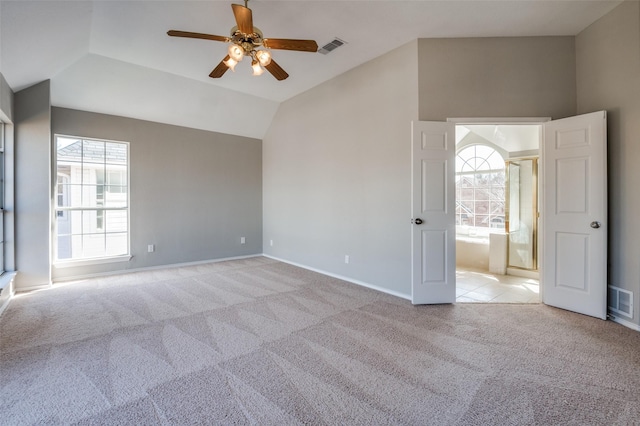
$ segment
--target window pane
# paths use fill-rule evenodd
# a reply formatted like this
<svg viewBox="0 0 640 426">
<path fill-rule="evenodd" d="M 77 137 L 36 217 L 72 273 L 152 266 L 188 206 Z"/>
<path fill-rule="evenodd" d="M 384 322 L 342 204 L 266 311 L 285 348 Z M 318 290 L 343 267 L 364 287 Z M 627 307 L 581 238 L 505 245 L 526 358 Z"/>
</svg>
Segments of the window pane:
<svg viewBox="0 0 640 426">
<path fill-rule="evenodd" d="M 475 149 L 476 149 L 475 154 L 475 156 L 480 158 L 482 159 L 486 159 L 490 156 L 495 153 L 494 149 L 488 146 L 484 145 L 474 145 Z"/>
<path fill-rule="evenodd" d="M 481 200 L 488 200 L 490 199 L 489 192 L 487 189 L 480 187 L 475 190 L 475 199 L 476 201 Z"/>
<path fill-rule="evenodd" d="M 105 144 L 106 148 L 106 164 L 116 164 L 127 165 L 128 161 L 127 150 L 127 145 L 120 143 L 112 143 L 108 142 Z"/>
<path fill-rule="evenodd" d="M 72 239 L 71 235 L 59 235 L 57 239 L 57 255 L 58 259 L 70 259 L 72 256 L 72 247 L 71 243 Z"/>
<path fill-rule="evenodd" d="M 71 199 L 70 195 L 72 190 L 70 185 L 58 184 L 57 193 L 56 205 L 59 207 L 71 207 Z"/>
<path fill-rule="evenodd" d="M 82 235 L 72 235 L 71 238 L 71 258 L 81 258 L 82 256 Z"/>
<path fill-rule="evenodd" d="M 461 201 L 460 204 L 462 211 L 471 214 L 473 214 L 474 210 L 474 203 L 471 199 L 470 201 Z"/>
<path fill-rule="evenodd" d="M 103 198 L 99 199 L 98 196 L 99 194 L 103 194 L 104 190 L 103 186 L 91 185 L 82 185 L 82 207 L 97 207 L 103 205 Z"/>
<path fill-rule="evenodd" d="M 82 233 L 84 234 L 100 232 L 103 230 L 98 227 L 99 222 L 98 221 L 98 212 L 100 212 L 102 216 L 104 211 L 100 210 L 91 210 L 87 211 L 82 211 Z"/>
<path fill-rule="evenodd" d="M 83 182 L 82 163 L 74 164 L 73 163 L 69 165 L 69 183 L 74 184 L 82 184 Z"/>
<path fill-rule="evenodd" d="M 84 141 L 83 144 L 82 155 L 84 164 L 90 163 L 94 163 L 103 164 L 105 160 L 105 143 L 101 141 Z"/>
<path fill-rule="evenodd" d="M 127 186 L 127 175 L 126 168 L 121 166 L 117 166 L 109 165 L 106 170 L 107 184 L 117 186 Z"/>
<path fill-rule="evenodd" d="M 475 225 L 477 227 L 489 227 L 489 216 L 487 215 L 482 215 L 476 214 Z"/>
<path fill-rule="evenodd" d="M 83 166 L 85 170 L 90 169 L 91 181 L 86 183 L 95 183 L 101 185 L 105 184 L 105 164 L 84 164 Z"/>
<path fill-rule="evenodd" d="M 505 168 L 505 164 L 503 158 L 496 152 L 492 153 L 488 158 L 489 165 L 492 170 L 497 170 Z"/>
<path fill-rule="evenodd" d="M 106 250 L 105 254 L 109 256 L 124 255 L 128 253 L 128 248 L 127 233 L 116 233 L 114 234 L 106 234 Z"/>
<path fill-rule="evenodd" d="M 105 232 L 109 233 L 120 232 L 126 232 L 128 229 L 127 211 L 118 210 L 116 211 L 106 211 L 106 225 Z"/>
<path fill-rule="evenodd" d="M 127 193 L 127 187 L 123 186 L 110 186 L 106 188 L 105 198 L 104 202 L 105 207 L 110 207 L 114 208 L 127 207 L 128 194 Z"/>
<path fill-rule="evenodd" d="M 58 166 L 63 165 L 70 162 L 82 162 L 82 141 L 78 139 L 73 139 L 61 137 L 57 137 L 57 160 Z"/>
<path fill-rule="evenodd" d="M 463 161 L 467 161 L 471 158 L 475 157 L 475 150 L 474 146 L 468 146 L 460 151 L 457 155 Z"/>
<path fill-rule="evenodd" d="M 71 211 L 67 212 L 70 214 L 71 221 L 69 229 L 69 233 L 72 234 L 77 234 L 75 235 L 81 234 L 82 228 L 82 212 L 80 211 Z"/>
<path fill-rule="evenodd" d="M 82 236 L 82 257 L 88 258 L 97 257 L 101 257 L 105 256 L 105 234 L 101 233 L 99 234 L 90 234 Z"/>
<path fill-rule="evenodd" d="M 476 201 L 475 204 L 475 213 L 476 215 L 483 214 L 488 214 L 489 212 L 489 201 Z"/>
<path fill-rule="evenodd" d="M 56 211 L 56 232 L 58 236 L 63 235 L 67 235 L 71 234 L 71 223 L 70 218 L 72 213 L 68 211 Z"/>
</svg>

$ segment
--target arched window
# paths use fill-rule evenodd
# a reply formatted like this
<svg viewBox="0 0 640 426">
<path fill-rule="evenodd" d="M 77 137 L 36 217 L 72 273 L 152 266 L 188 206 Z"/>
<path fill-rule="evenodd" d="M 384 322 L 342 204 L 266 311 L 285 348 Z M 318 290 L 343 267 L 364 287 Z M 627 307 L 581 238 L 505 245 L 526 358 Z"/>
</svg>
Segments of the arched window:
<svg viewBox="0 0 640 426">
<path fill-rule="evenodd" d="M 483 236 L 488 235 L 491 228 L 504 228 L 505 214 L 505 163 L 503 157 L 494 149 L 485 145 L 471 145 L 459 150 L 456 159 L 456 222 L 458 234 L 474 236 Z"/>
</svg>

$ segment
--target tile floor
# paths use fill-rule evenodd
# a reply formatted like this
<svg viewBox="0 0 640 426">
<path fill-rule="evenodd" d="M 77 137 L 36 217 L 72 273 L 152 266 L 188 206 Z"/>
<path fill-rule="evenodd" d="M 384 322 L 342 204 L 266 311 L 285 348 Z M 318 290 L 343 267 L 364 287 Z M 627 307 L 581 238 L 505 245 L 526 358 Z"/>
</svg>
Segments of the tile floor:
<svg viewBox="0 0 640 426">
<path fill-rule="evenodd" d="M 456 303 L 540 303 L 539 290 L 539 280 L 508 275 L 495 275 L 485 271 L 457 268 L 456 273 Z"/>
</svg>

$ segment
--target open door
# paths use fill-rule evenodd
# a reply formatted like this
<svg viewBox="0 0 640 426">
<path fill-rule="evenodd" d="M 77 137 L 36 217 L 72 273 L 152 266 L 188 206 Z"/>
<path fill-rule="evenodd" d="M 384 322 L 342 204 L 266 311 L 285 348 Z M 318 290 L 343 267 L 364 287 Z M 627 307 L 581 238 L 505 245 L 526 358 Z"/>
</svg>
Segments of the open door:
<svg viewBox="0 0 640 426">
<path fill-rule="evenodd" d="M 606 319 L 607 309 L 607 224 L 606 111 L 601 111 L 545 123 L 545 136 L 542 151 L 542 244 L 542 273 L 541 280 L 543 303 L 590 316 Z"/>
<path fill-rule="evenodd" d="M 434 304 L 455 302 L 455 183 L 454 179 L 455 163 L 455 124 L 443 122 L 412 122 L 412 298 L 412 304 Z"/>
</svg>

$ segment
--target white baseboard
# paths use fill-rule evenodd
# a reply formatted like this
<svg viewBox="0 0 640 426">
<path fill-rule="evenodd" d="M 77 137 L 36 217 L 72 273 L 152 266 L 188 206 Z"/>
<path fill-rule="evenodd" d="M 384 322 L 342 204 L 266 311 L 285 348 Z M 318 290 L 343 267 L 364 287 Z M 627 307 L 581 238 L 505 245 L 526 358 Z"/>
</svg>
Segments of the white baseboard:
<svg viewBox="0 0 640 426">
<path fill-rule="evenodd" d="M 52 284 L 53 283 L 50 283 L 46 284 L 36 285 L 25 287 L 23 287 L 16 289 L 16 293 L 23 293 L 27 292 L 43 290 L 51 288 Z"/>
<path fill-rule="evenodd" d="M 347 277 L 332 273 L 305 265 L 283 259 L 267 254 L 263 254 L 263 256 L 268 258 L 292 265 L 338 279 L 354 284 L 371 289 L 397 297 L 408 300 L 411 300 L 411 296 L 403 293 L 398 292 L 374 285 Z"/>
<path fill-rule="evenodd" d="M 614 322 L 629 328 L 636 331 L 640 331 L 640 326 L 627 320 L 621 318 L 615 314 L 613 314 L 609 313 L 607 318 Z"/>
<path fill-rule="evenodd" d="M 145 267 L 121 270 L 103 272 L 99 273 L 80 275 L 71 276 L 53 279 L 55 283 L 71 281 L 108 276 L 155 270 L 190 266 L 234 260 L 239 260 L 264 256 L 261 254 L 254 254 L 252 255 L 248 255 L 206 260 L 189 262 L 160 265 Z"/>
</svg>

